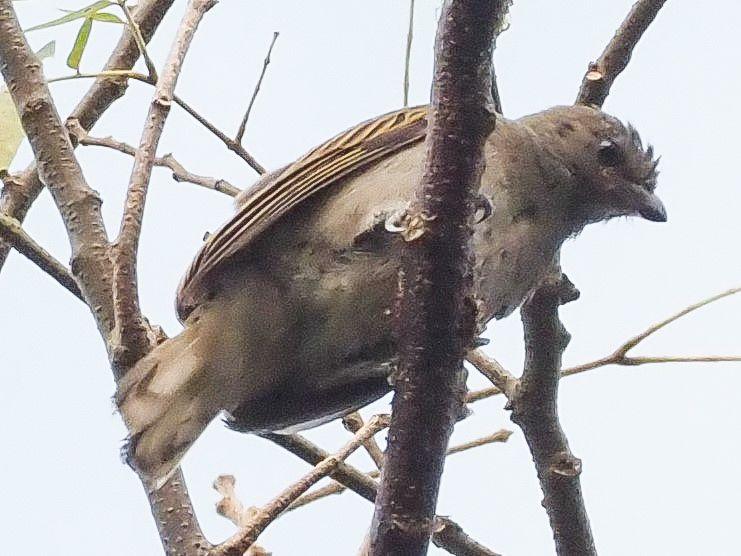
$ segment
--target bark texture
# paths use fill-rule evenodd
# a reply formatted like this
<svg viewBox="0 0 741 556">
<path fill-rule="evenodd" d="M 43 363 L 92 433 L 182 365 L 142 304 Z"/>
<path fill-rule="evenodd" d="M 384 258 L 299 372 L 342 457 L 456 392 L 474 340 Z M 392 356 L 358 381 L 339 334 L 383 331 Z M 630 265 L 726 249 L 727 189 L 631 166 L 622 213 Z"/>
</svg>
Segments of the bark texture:
<svg viewBox="0 0 741 556">
<path fill-rule="evenodd" d="M 496 121 L 491 98 L 491 50 L 494 34 L 507 2 L 448 0 L 444 4 L 436 38 L 436 62 L 425 168 L 417 199 L 407 212 L 403 234 L 407 242 L 403 253 L 396 321 L 400 363 L 394 378 L 393 414 L 381 483 L 376 503 L 370 553 L 376 556 L 392 554 L 419 555 L 426 553 L 434 523 L 435 509 L 447 444 L 455 422 L 462 414 L 465 385 L 463 358 L 473 339 L 475 324 L 475 305 L 471 295 L 472 277 L 472 256 L 469 245 L 471 235 L 472 193 L 477 189 L 481 175 L 483 146 Z"/>
</svg>

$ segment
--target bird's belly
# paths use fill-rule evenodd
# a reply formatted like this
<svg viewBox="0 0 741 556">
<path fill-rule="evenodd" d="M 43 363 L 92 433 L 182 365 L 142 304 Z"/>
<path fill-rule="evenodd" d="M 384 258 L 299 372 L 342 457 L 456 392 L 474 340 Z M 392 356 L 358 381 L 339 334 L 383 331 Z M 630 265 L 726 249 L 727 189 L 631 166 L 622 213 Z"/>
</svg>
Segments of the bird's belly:
<svg viewBox="0 0 741 556">
<path fill-rule="evenodd" d="M 398 246 L 389 245 L 376 252 L 339 251 L 325 245 L 313 244 L 301 250 L 294 250 L 290 259 L 277 250 L 271 261 L 271 268 L 285 293 L 280 301 L 286 314 L 293 315 L 287 338 L 276 338 L 275 348 L 290 353 L 282 378 L 273 388 L 246 402 L 235 413 L 235 428 L 253 431 L 281 430 L 319 423 L 368 404 L 389 391 L 388 374 L 392 371 L 396 352 L 392 332 L 392 311 L 398 283 Z M 481 328 L 492 318 L 502 318 L 514 310 L 551 265 L 557 247 L 548 242 L 535 241 L 530 226 L 509 226 L 474 235 L 473 244 L 476 256 L 474 291 L 479 307 L 479 323 Z"/>
<path fill-rule="evenodd" d="M 364 406 L 391 390 L 387 378 L 393 367 L 394 352 L 391 329 L 391 309 L 396 283 L 396 268 L 387 258 L 363 254 L 357 261 L 354 257 L 317 272 L 307 272 L 305 264 L 297 266 L 302 272 L 293 274 L 285 287 L 286 295 L 281 301 L 294 318 L 287 338 L 276 338 L 275 348 L 290 352 L 290 358 L 274 386 L 247 400 L 231 414 L 230 425 L 237 429 L 252 432 L 301 429 L 317 425 Z M 326 260 L 314 251 L 314 262 Z"/>
</svg>

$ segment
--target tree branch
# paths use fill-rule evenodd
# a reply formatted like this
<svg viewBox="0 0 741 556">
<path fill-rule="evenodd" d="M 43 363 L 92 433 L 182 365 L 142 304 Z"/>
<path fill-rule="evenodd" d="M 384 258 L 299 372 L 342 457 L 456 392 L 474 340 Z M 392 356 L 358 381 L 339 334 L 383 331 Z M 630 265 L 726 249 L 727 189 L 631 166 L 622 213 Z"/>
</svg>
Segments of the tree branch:
<svg viewBox="0 0 741 556">
<path fill-rule="evenodd" d="M 0 69 L 11 93 L 34 154 L 39 174 L 37 178 L 33 166 L 27 171 L 31 179 L 41 179 L 48 187 L 65 223 L 72 250 L 71 268 L 87 303 L 93 313 L 100 332 L 106 342 L 114 325 L 112 286 L 112 267 L 109 255 L 109 244 L 100 211 L 100 197 L 87 184 L 73 152 L 73 145 L 55 107 L 44 79 L 41 65 L 31 50 L 19 25 L 10 0 L 0 0 Z M 179 470 L 159 491 L 148 491 L 148 497 L 163 544 L 169 554 L 201 555 L 207 545 L 200 530 L 181 474 Z M 87 130 L 116 97 L 117 92 L 123 93 L 126 85 L 98 81 L 78 107 L 80 124 Z M 157 15 L 156 9 L 166 10 L 170 2 L 143 3 L 134 17 L 148 13 L 147 25 L 140 23 L 143 36 L 150 37 L 164 12 Z M 138 56 L 128 51 L 128 47 L 136 49 L 135 41 L 127 44 L 123 38 L 108 64 L 130 60 L 132 65 Z M 145 6 L 156 12 L 141 12 Z"/>
<path fill-rule="evenodd" d="M 266 55 L 263 62 L 263 66 L 259 77 L 251 97 L 247 108 L 239 127 L 235 137 L 235 142 L 241 144 L 242 142 L 248 120 L 252 109 L 260 89 L 269 64 L 270 64 L 272 51 L 280 32 L 274 32 L 273 36 Z"/>
<path fill-rule="evenodd" d="M 187 52 L 199 23 L 206 12 L 215 4 L 217 0 L 190 0 L 167 59 L 161 76 L 156 83 L 154 96 L 149 109 L 139 146 L 136 152 L 119 234 L 112 248 L 113 270 L 113 288 L 115 328 L 111 338 L 113 358 L 116 366 L 126 369 L 141 358 L 150 349 L 149 328 L 142 316 L 139 304 L 136 271 L 136 259 L 147 192 L 159 140 L 173 101 L 174 90 Z"/>
<path fill-rule="evenodd" d="M 148 73 L 150 79 L 155 82 L 159 79 L 155 65 L 148 52 L 146 46 L 146 42 L 142 34 L 139 26 L 126 3 L 126 0 L 116 0 L 126 19 L 139 51 L 145 63 Z"/>
<path fill-rule="evenodd" d="M 741 361 L 741 356 L 628 356 L 627 352 L 654 333 L 681 318 L 707 305 L 741 292 L 741 287 L 730 289 L 690 305 L 664 320 L 650 326 L 639 334 L 627 340 L 611 354 L 590 362 L 567 368 L 561 370 L 561 377 L 570 376 L 608 365 L 635 366 L 646 364 L 665 363 L 698 362 L 732 362 Z M 472 364 L 496 386 L 467 393 L 466 403 L 473 403 L 502 393 L 502 382 L 513 376 L 507 371 L 495 360 L 487 356 L 479 349 L 468 354 L 467 359 Z"/>
<path fill-rule="evenodd" d="M 196 110 L 176 95 L 172 98 L 176 103 L 197 121 L 223 142 L 227 148 L 233 152 L 242 159 L 259 174 L 261 175 L 266 173 L 266 169 L 248 152 L 244 148 L 240 143 L 229 137 L 197 112 Z"/>
<path fill-rule="evenodd" d="M 25 256 L 79 299 L 84 302 L 84 298 L 76 281 L 67 268 L 33 240 L 22 228 L 18 221 L 10 217 L 0 213 L 0 238 Z"/>
<path fill-rule="evenodd" d="M 455 422 L 462 413 L 465 386 L 462 361 L 468 347 L 472 344 L 475 326 L 475 304 L 471 296 L 472 256 L 469 245 L 472 192 L 478 187 L 482 168 L 483 146 L 496 121 L 491 102 L 491 50 L 495 29 L 499 28 L 507 1 L 477 0 L 447 0 L 443 7 L 436 40 L 436 60 L 425 168 L 417 199 L 406 215 L 400 279 L 400 295 L 396 320 L 400 366 L 393 377 L 395 392 L 389 438 L 371 533 L 370 553 L 374 556 L 390 554 L 425 555 L 434 523 L 434 515 L 447 444 Z"/>
<path fill-rule="evenodd" d="M 241 190 L 224 179 L 197 175 L 190 172 L 171 154 L 154 158 L 154 165 L 172 170 L 172 177 L 175 181 L 190 183 L 234 197 L 239 194 Z M 119 141 L 111 137 L 101 138 L 91 136 L 74 120 L 67 120 L 67 126 L 68 130 L 82 146 L 98 146 L 115 150 L 133 157 L 136 153 L 136 148 L 124 142 Z"/>
<path fill-rule="evenodd" d="M 379 470 L 383 467 L 384 457 L 384 453 L 380 448 L 374 437 L 370 437 L 363 445 L 369 456 Z M 343 417 L 342 420 L 343 426 L 351 433 L 356 434 L 365 424 L 363 419 L 359 412 L 355 411 Z"/>
<path fill-rule="evenodd" d="M 128 87 L 128 81 L 121 78 L 99 77 L 72 112 L 70 118 L 76 119 L 84 129 L 89 130 L 115 101 L 124 95 Z M 37 172 L 36 164 L 34 163 L 19 175 L 10 180 L 5 179 L 5 186 L 0 197 L 0 211 L 22 222 L 28 210 L 43 188 Z M 133 14 L 133 19 L 137 23 L 145 43 L 149 41 L 172 4 L 174 0 L 141 0 Z M 139 51 L 135 37 L 130 28 L 126 26 L 117 45 L 106 64 L 104 70 L 131 70 L 139 57 Z M 11 247 L 0 240 L 0 270 L 3 265 Z"/>
<path fill-rule="evenodd" d="M 408 102 L 410 79 L 411 50 L 413 41 L 414 20 L 415 0 L 409 0 L 409 12 L 407 38 L 406 42 L 404 70 L 403 89 L 403 106 L 408 107 Z"/>
<path fill-rule="evenodd" d="M 489 444 L 507 441 L 513 432 L 502 428 L 495 433 L 478 438 L 449 448 L 446 453 L 446 457 Z M 292 511 L 320 499 L 345 492 L 348 488 L 339 482 L 333 482 L 326 486 L 315 490 L 301 497 L 291 504 L 287 511 Z M 376 480 L 380 475 L 380 471 L 376 469 L 365 473 L 369 477 Z"/>
<path fill-rule="evenodd" d="M 173 95 L 172 100 L 199 123 L 224 143 L 226 147 L 242 159 L 259 174 L 264 174 L 266 170 L 250 153 L 245 150 L 243 146 L 225 134 L 198 112 L 184 100 L 177 95 Z M 148 76 L 138 72 L 123 70 L 111 70 L 95 73 L 79 73 L 58 77 L 48 80 L 49 83 L 75 80 L 82 79 L 95 79 L 116 77 L 133 80 L 153 86 L 157 84 Z"/>
<path fill-rule="evenodd" d="M 626 68 L 630 60 L 633 50 L 642 36 L 663 6 L 666 0 L 638 0 L 633 6 L 625 19 L 597 61 L 590 64 L 582 82 L 575 104 L 602 106 L 616 77 Z"/>
<path fill-rule="evenodd" d="M 497 556 L 496 554 L 473 540 L 455 523 L 449 519 L 435 516 L 432 528 L 433 533 L 432 540 L 437 546 L 457 556 Z M 376 497 L 378 485 L 370 476 L 352 466 L 342 462 L 334 472 L 330 474 L 331 478 L 373 503 Z M 328 456 L 327 452 L 299 435 L 283 435 L 271 433 L 262 436 L 267 439 L 282 447 L 312 465 L 316 465 Z M 477 552 L 472 547 L 481 547 Z"/>
<path fill-rule="evenodd" d="M 295 500 L 317 482 L 331 473 L 368 439 L 388 425 L 388 416 L 375 416 L 355 434 L 354 438 L 334 455 L 326 457 L 322 461 L 315 465 L 314 469 L 293 485 L 289 486 L 271 502 L 263 508 L 257 510 L 246 526 L 232 537 L 211 551 L 211 556 L 242 556 L 247 549 L 254 543 L 261 532 L 284 511 Z"/>
<path fill-rule="evenodd" d="M 569 298 L 569 288 L 573 289 L 573 285 L 565 279 L 559 282 L 542 284 L 523 305 L 521 312 L 525 335 L 525 365 L 519 386 L 509 400 L 512 411 L 511 418 L 522 430 L 531 452 L 544 496 L 543 505 L 548 513 L 558 556 L 596 556 L 596 551 L 580 487 L 581 461 L 572 454 L 558 419 L 557 398 L 562 353 L 569 341 L 569 335 L 558 318 L 558 306 Z"/>
<path fill-rule="evenodd" d="M 92 309 L 102 335 L 105 339 L 113 326 L 110 293 L 111 266 L 108 256 L 108 242 L 100 211 L 101 201 L 96 191 L 90 188 L 75 157 L 68 134 L 60 119 L 44 78 L 41 64 L 31 50 L 19 25 L 10 0 L 0 0 L 0 69 L 7 84 L 35 156 L 42 181 L 46 183 L 61 214 L 69 237 L 71 248 L 71 268 L 88 304 Z"/>
</svg>

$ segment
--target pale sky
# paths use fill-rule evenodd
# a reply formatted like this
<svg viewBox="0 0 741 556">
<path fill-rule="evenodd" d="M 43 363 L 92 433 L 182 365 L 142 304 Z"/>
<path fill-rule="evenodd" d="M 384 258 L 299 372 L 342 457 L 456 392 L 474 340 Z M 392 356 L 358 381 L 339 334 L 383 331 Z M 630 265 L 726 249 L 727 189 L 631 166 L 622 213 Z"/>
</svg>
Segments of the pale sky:
<svg viewBox="0 0 741 556">
<path fill-rule="evenodd" d="M 741 283 L 738 152 L 741 53 L 737 44 L 741 5 L 731 0 L 712 1 L 702 12 L 693 1 L 669 0 L 640 44 L 627 71 L 617 81 L 604 109 L 633 123 L 662 156 L 658 191 L 670 213 L 667 225 L 624 219 L 591 227 L 563 248 L 563 268 L 583 293 L 580 300 L 563 308 L 563 320 L 574 337 L 564 357 L 567 366 L 606 355 L 624 340 L 688 304 Z M 0 425 L 4 448 L 0 464 L 0 517 L 4 554 L 155 555 L 162 551 L 138 478 L 118 458 L 125 430 L 110 401 L 114 386 L 102 343 L 87 308 L 16 253 L 0 273 L 1 343 Z M 602 368 L 561 382 L 560 416 L 574 453 L 583 460 L 582 485 L 598 548 L 603 555 L 729 555 L 738 553 L 741 364 L 721 363 Z M 232 134 L 248 102 L 273 30 L 281 33 L 246 135 L 246 147 L 268 168 L 278 167 L 349 125 L 400 106 L 408 1 L 222 1 L 206 16 L 185 65 L 177 92 L 221 128 Z M 454 456 L 447 463 L 438 510 L 456 520 L 474 539 L 507 556 L 554 553 L 536 476 L 520 431 L 510 422 L 501 398 L 473 404 L 474 415 L 456 427 L 453 444 L 506 427 L 516 431 L 509 441 Z M 500 39 L 496 59 L 505 115 L 515 117 L 573 101 L 588 60 L 596 58 L 632 4 L 632 0 L 515 1 L 509 30 Z M 140 253 L 141 299 L 146 315 L 172 335 L 179 330 L 173 307 L 175 286 L 205 234 L 230 216 L 232 200 L 220 194 L 172 181 L 167 171 L 157 170 L 152 180 Z M 215 514 L 212 481 L 221 473 L 234 473 L 243 504 L 262 505 L 309 469 L 302 461 L 261 439 L 233 433 L 215 422 L 184 460 L 184 470 L 204 532 L 215 542 L 234 532 L 233 525 Z M 370 521 L 373 506 L 350 492 L 283 516 L 261 537 L 260 544 L 277 554 L 355 554 Z M 637 349 L 643 355 L 741 355 L 738 332 L 741 298 L 730 298 L 677 322 Z M 181 110 L 172 109 L 160 153 L 172 152 L 189 170 L 248 186 L 256 174 Z M 102 193 L 109 234 L 116 231 L 132 160 L 119 153 L 88 147 L 77 149 L 89 183 Z M 410 101 L 417 105 L 428 100 L 438 0 L 417 0 Z M 136 82 L 93 131 L 137 144 L 152 89 Z M 61 260 L 68 261 L 69 249 L 59 216 L 46 192 L 30 212 L 25 229 Z M 521 367 L 521 326 L 516 315 L 489 327 L 490 352 L 515 372 Z M 78 28 L 69 26 L 32 33 L 35 49 L 56 38 L 58 55 L 46 64 L 47 77 L 70 74 L 63 64 Z M 15 3 L 25 28 L 59 16 L 55 8 L 77 9 L 86 3 L 78 0 L 31 0 Z M 96 72 L 119 36 L 118 27 L 96 24 L 81 69 Z M 186 1 L 178 0 L 150 49 L 161 67 Z M 64 82 L 51 87 L 61 113 L 66 115 L 90 82 Z M 329 451 L 338 448 L 349 436 L 337 422 L 307 433 Z M 388 397 L 363 411 L 365 415 L 388 410 Z M 31 159 L 25 145 L 14 163 L 20 169 Z M 368 458 L 358 453 L 351 462 L 370 469 Z M 485 386 L 485 381 L 472 372 L 471 386 Z"/>
</svg>

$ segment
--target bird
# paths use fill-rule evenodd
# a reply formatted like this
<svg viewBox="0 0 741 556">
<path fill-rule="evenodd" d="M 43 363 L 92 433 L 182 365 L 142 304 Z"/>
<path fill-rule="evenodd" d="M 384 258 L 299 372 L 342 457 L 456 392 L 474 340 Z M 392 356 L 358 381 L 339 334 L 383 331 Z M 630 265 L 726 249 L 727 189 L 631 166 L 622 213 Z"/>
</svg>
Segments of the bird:
<svg viewBox="0 0 741 556">
<path fill-rule="evenodd" d="M 114 398 L 130 434 L 123 449 L 126 462 L 153 484 L 161 486 L 208 424 L 220 414 L 231 429 L 256 434 L 291 432 L 319 425 L 362 407 L 391 391 L 390 377 L 397 360 L 391 311 L 397 288 L 404 213 L 413 199 L 423 172 L 429 105 L 402 109 L 365 121 L 323 143 L 294 162 L 265 175 L 237 197 L 235 215 L 205 240 L 179 285 L 175 305 L 184 330 L 156 347 L 123 376 Z M 559 270 L 558 257 L 562 242 L 579 234 L 586 225 L 621 216 L 638 216 L 653 222 L 667 221 L 666 209 L 655 192 L 658 160 L 633 127 L 591 106 L 557 106 L 516 120 L 499 116 L 484 146 L 484 168 L 474 204 L 471 244 L 475 259 L 473 287 L 479 329 L 512 313 L 543 278 Z"/>
</svg>

